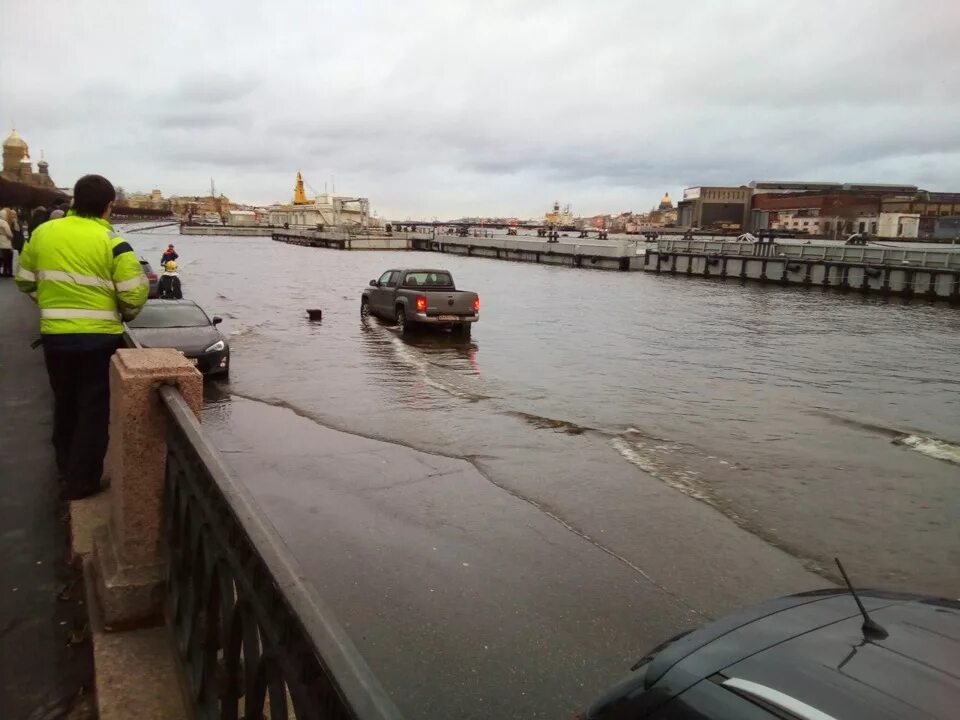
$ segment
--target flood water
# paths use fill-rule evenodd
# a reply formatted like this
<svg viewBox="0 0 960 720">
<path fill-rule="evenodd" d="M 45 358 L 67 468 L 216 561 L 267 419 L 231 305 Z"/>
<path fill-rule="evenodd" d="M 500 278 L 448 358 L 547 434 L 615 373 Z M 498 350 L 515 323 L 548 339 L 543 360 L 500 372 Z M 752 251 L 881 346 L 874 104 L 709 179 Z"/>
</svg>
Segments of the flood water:
<svg viewBox="0 0 960 720">
<path fill-rule="evenodd" d="M 185 294 L 222 317 L 232 345 L 232 377 L 219 402 L 229 402 L 230 394 L 286 405 L 330 427 L 472 460 L 492 482 L 553 509 L 574 497 L 578 511 L 608 522 L 612 537 L 632 522 L 643 522 L 642 510 L 620 507 L 604 494 L 605 476 L 647 473 L 694 501 L 709 504 L 755 535 L 799 558 L 807 567 L 831 577 L 832 558 L 839 555 L 860 584 L 958 597 L 960 584 L 960 312 L 950 307 L 800 289 L 629 273 L 579 270 L 423 253 L 347 252 L 290 246 L 264 238 L 183 237 L 154 231 L 127 237 L 155 266 L 166 242 L 176 242 Z M 482 296 L 481 320 L 466 344 L 441 335 L 401 339 L 391 327 L 359 316 L 359 292 L 386 269 L 407 265 L 450 268 L 458 285 Z M 323 323 L 308 322 L 305 308 L 322 308 Z"/>
</svg>

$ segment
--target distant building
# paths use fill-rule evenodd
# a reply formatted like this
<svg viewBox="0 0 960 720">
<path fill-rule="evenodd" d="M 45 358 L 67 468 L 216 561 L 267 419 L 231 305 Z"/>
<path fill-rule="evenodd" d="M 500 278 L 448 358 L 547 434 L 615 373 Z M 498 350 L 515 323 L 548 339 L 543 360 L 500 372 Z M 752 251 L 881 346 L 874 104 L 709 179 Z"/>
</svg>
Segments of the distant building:
<svg viewBox="0 0 960 720">
<path fill-rule="evenodd" d="M 260 225 L 258 215 L 255 211 L 249 210 L 235 210 L 231 209 L 228 213 L 226 224 L 230 226 L 239 227 L 247 227 Z"/>
<path fill-rule="evenodd" d="M 913 197 L 918 191 L 917 186 L 902 185 L 868 184 L 755 182 L 750 186 L 755 192 L 752 198 L 750 228 L 754 230 L 777 229 L 802 232 L 806 228 L 810 234 L 833 238 L 840 238 L 850 234 L 863 232 L 886 237 L 880 229 L 880 216 L 886 197 Z M 895 222 L 889 221 L 884 225 L 883 232 L 898 226 Z M 907 219 L 905 232 L 911 232 L 912 223 Z M 912 237 L 905 234 L 895 234 L 889 237 Z"/>
<path fill-rule="evenodd" d="M 940 239 L 958 237 L 951 223 L 944 219 L 960 216 L 960 193 L 919 191 L 911 193 L 895 194 L 881 199 L 881 212 L 895 212 L 919 215 L 918 237 Z"/>
<path fill-rule="evenodd" d="M 149 193 L 139 193 L 125 194 L 123 205 L 127 207 L 142 209 L 165 210 L 171 210 L 171 201 L 163 197 L 160 189 L 154 189 Z"/>
<path fill-rule="evenodd" d="M 683 199 L 678 203 L 676 224 L 682 227 L 721 230 L 736 230 L 746 228 L 750 217 L 751 198 L 753 194 L 751 188 L 747 186 L 732 187 L 728 186 L 698 186 L 687 188 L 683 192 Z"/>
<path fill-rule="evenodd" d="M 7 180 L 37 187 L 52 189 L 57 189 L 49 174 L 49 165 L 42 155 L 37 165 L 37 172 L 33 172 L 28 145 L 18 134 L 15 129 L 3 142 L 3 163 L 0 175 Z"/>
<path fill-rule="evenodd" d="M 230 209 L 230 200 L 222 194 L 218 196 L 172 196 L 169 200 L 171 212 L 183 220 L 188 220 L 193 216 L 204 216 L 214 214 L 225 220 Z"/>
<path fill-rule="evenodd" d="M 327 228 L 341 228 L 350 227 L 367 228 L 380 225 L 380 221 L 370 216 L 368 198 L 337 196 L 324 193 L 311 200 L 305 194 L 303 177 L 298 171 L 294 191 L 293 202 L 288 204 L 275 204 L 268 209 L 270 225 L 280 227 Z"/>
</svg>

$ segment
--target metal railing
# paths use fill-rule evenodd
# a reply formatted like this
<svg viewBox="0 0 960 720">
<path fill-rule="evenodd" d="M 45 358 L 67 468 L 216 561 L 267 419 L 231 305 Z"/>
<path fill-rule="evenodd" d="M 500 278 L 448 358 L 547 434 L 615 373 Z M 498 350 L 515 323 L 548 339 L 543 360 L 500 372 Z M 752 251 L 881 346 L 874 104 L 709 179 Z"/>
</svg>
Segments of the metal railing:
<svg viewBox="0 0 960 720">
<path fill-rule="evenodd" d="M 402 717 L 342 627 L 302 577 L 302 571 L 247 489 L 231 476 L 217 450 L 204 435 L 194 413 L 174 386 L 161 386 L 160 396 L 168 414 L 165 514 L 169 556 L 167 615 L 181 660 L 191 702 L 198 718 L 273 718 L 379 720 L 398 720 Z"/>
<path fill-rule="evenodd" d="M 960 269 L 960 251 L 897 248 L 874 245 L 867 246 L 814 244 L 797 244 L 777 243 L 761 254 L 759 243 L 660 238 L 657 243 L 659 252 L 677 252 L 699 254 L 735 256 L 755 256 L 763 254 L 769 257 L 780 257 L 850 263 L 904 265 L 926 268 Z"/>
</svg>

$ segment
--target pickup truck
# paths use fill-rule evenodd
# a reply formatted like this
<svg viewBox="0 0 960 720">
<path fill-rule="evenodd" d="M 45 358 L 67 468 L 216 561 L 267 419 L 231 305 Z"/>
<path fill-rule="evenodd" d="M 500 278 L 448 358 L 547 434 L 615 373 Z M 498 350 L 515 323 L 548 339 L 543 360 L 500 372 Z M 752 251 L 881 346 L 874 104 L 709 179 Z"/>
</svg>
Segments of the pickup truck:
<svg viewBox="0 0 960 720">
<path fill-rule="evenodd" d="M 361 300 L 361 317 L 375 316 L 385 320 L 395 322 L 401 333 L 405 334 L 418 327 L 449 328 L 462 337 L 469 337 L 472 325 L 479 320 L 480 301 L 477 293 L 456 289 L 450 271 L 434 269 L 394 269 L 385 271 L 378 280 L 370 280 L 369 287 L 364 289 Z"/>
</svg>

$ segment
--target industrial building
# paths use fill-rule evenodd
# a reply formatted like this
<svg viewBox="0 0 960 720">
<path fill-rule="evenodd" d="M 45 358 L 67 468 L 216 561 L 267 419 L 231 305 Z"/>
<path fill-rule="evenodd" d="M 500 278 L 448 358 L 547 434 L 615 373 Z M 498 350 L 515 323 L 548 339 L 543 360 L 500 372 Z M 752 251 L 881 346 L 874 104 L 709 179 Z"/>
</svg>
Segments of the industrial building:
<svg viewBox="0 0 960 720">
<path fill-rule="evenodd" d="M 729 187 L 713 187 L 698 186 L 686 188 L 683 192 L 683 198 L 677 205 L 677 222 L 680 226 L 685 227 L 719 230 L 740 230 L 748 227 L 753 191 L 749 186 Z"/>
<path fill-rule="evenodd" d="M 797 183 L 777 181 L 756 181 L 750 184 L 752 192 L 749 228 L 754 231 L 772 229 L 832 238 L 838 238 L 855 233 L 865 233 L 885 237 L 919 237 L 919 216 L 910 210 L 902 211 L 884 207 L 884 201 L 891 197 L 914 197 L 918 192 L 918 187 L 909 185 L 818 183 Z"/>
</svg>

